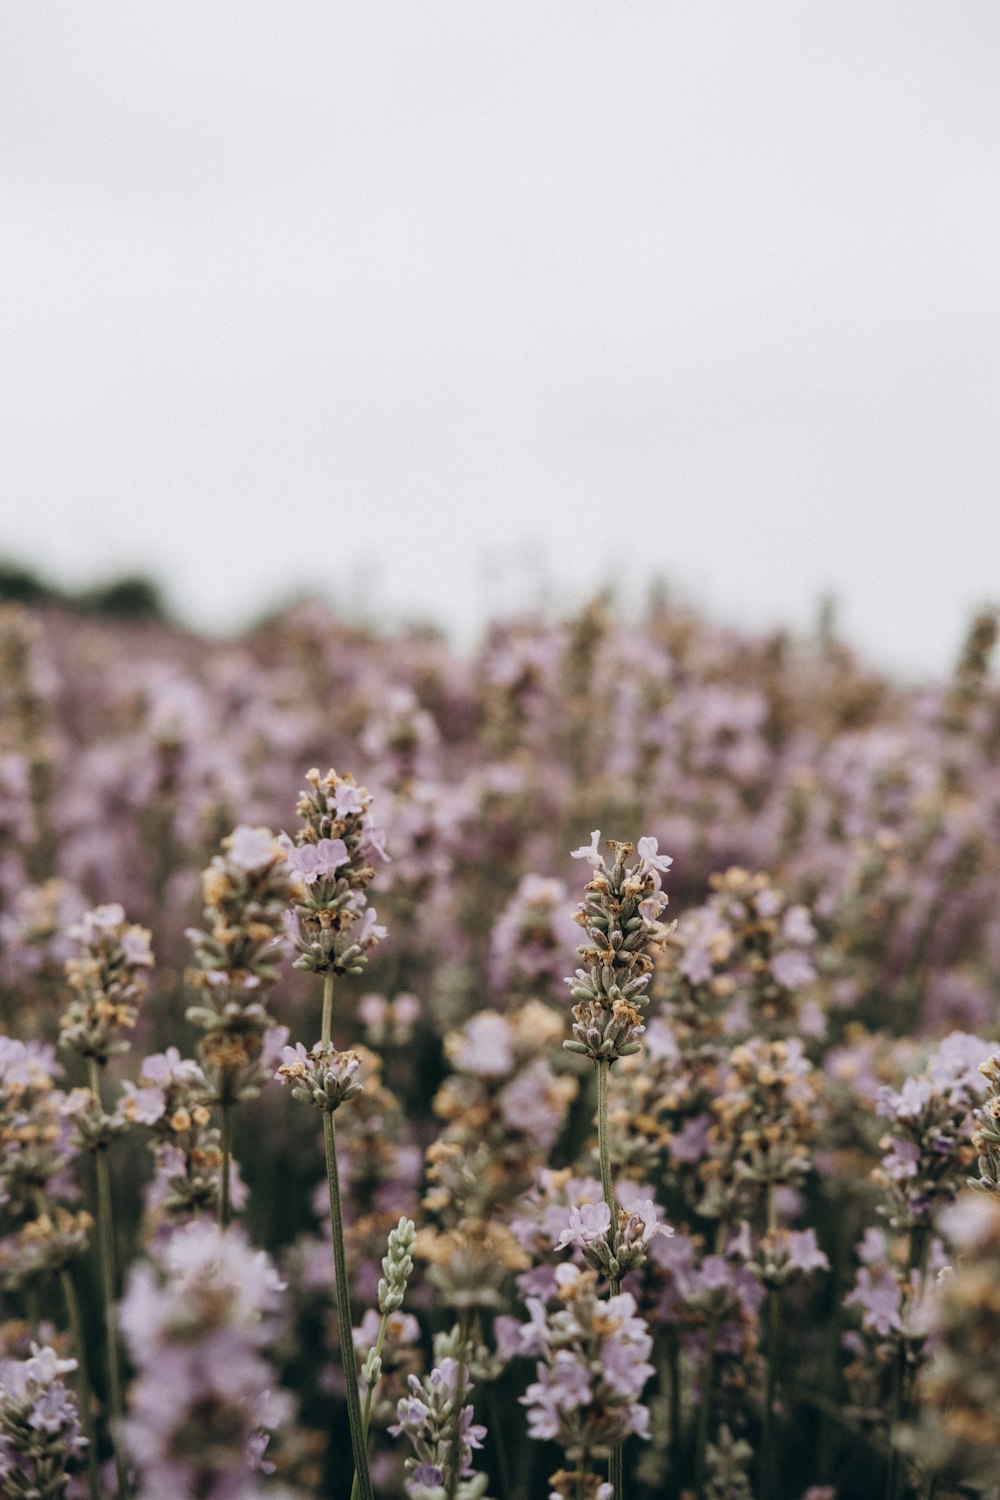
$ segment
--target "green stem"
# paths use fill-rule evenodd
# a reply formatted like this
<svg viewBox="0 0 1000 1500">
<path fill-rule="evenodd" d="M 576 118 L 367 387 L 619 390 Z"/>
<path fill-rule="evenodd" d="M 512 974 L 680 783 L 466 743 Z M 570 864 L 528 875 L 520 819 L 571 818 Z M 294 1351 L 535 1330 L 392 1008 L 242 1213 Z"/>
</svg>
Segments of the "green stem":
<svg viewBox="0 0 1000 1500">
<path fill-rule="evenodd" d="M 679 1341 L 674 1325 L 669 1325 L 666 1332 L 669 1368 L 669 1389 L 670 1434 L 669 1447 L 671 1476 L 675 1479 L 679 1472 L 681 1445 L 681 1385 Z"/>
<path fill-rule="evenodd" d="M 362 1428 L 366 1444 L 369 1431 L 371 1410 L 375 1383 L 368 1385 L 362 1417 Z M 382 1316 L 374 1350 L 374 1354 L 377 1359 L 381 1356 L 389 1320 L 390 1314 L 386 1311 Z M 352 1483 L 351 1500 L 358 1500 L 358 1477 L 356 1471 Z"/>
<path fill-rule="evenodd" d="M 778 1388 L 780 1329 L 780 1298 L 776 1288 L 770 1287 L 767 1292 L 767 1364 L 765 1398 L 761 1443 L 761 1478 L 762 1500 L 768 1500 L 775 1492 L 777 1459 L 774 1438 L 774 1409 Z M 767 1188 L 767 1231 L 772 1234 L 777 1229 L 777 1184 L 771 1180 Z"/>
<path fill-rule="evenodd" d="M 601 1181 L 605 1201 L 609 1209 L 611 1220 L 609 1228 L 609 1241 L 613 1246 L 614 1226 L 616 1213 L 608 1139 L 608 1092 L 610 1065 L 608 1058 L 596 1059 L 598 1098 L 598 1135 Z"/>
<path fill-rule="evenodd" d="M 219 1226 L 223 1231 L 229 1228 L 231 1217 L 231 1190 L 230 1186 L 232 1143 L 232 1130 L 231 1105 L 226 1098 L 221 1103 L 221 1128 L 220 1135 L 222 1155 L 218 1217 Z"/>
<path fill-rule="evenodd" d="M 596 1059 L 598 1098 L 598 1141 L 602 1189 L 610 1216 L 608 1240 L 613 1251 L 617 1213 L 614 1194 L 608 1137 L 608 1093 L 610 1062 L 607 1058 Z M 608 1463 L 608 1475 L 612 1488 L 613 1500 L 624 1500 L 623 1445 L 617 1444 L 611 1450 Z M 611 1280 L 611 1295 L 617 1295 L 620 1291 L 620 1278 L 615 1278 Z"/>
<path fill-rule="evenodd" d="M 372 1484 L 368 1465 L 366 1440 L 363 1428 L 347 1277 L 342 1208 L 333 1112 L 323 1110 L 324 1139 L 330 1204 L 336 1302 L 342 1363 L 344 1369 L 351 1441 L 360 1500 L 373 1500 Z M 333 974 L 324 975 L 324 986 L 321 1042 L 325 1048 L 331 1044 L 333 988 Z"/>
<path fill-rule="evenodd" d="M 79 1404 L 81 1418 L 88 1444 L 87 1458 L 88 1482 L 91 1500 L 101 1500 L 96 1430 L 94 1418 L 92 1391 L 86 1355 L 86 1344 L 78 1298 L 73 1280 L 68 1268 L 64 1266 L 59 1273 L 78 1368 Z"/>
<path fill-rule="evenodd" d="M 118 1481 L 118 1500 L 125 1500 L 129 1493 L 127 1468 L 122 1443 L 122 1424 L 124 1416 L 124 1405 L 119 1361 L 115 1309 L 115 1264 L 112 1195 L 106 1145 L 94 1152 L 97 1189 L 97 1206 L 99 1255 L 101 1272 L 103 1309 L 105 1324 L 111 1434 Z M 100 1077 L 96 1060 L 92 1056 L 88 1060 L 89 1084 L 97 1099 L 101 1100 Z"/>
<path fill-rule="evenodd" d="M 905 1493 L 907 1473 L 905 1461 L 895 1445 L 894 1434 L 896 1428 L 908 1420 L 912 1379 L 907 1367 L 905 1344 L 900 1339 L 894 1363 L 890 1426 L 888 1434 L 889 1456 L 886 1478 L 886 1500 L 898 1500 Z M 930 1245 L 930 1232 L 926 1226 L 918 1225 L 910 1230 L 907 1263 L 907 1269 L 910 1276 L 915 1270 L 918 1275 L 917 1298 L 922 1294 L 926 1279 Z"/>
<path fill-rule="evenodd" d="M 461 1418 L 468 1388 L 466 1383 L 467 1363 L 469 1355 L 469 1309 L 462 1309 L 460 1313 L 458 1359 L 458 1375 L 455 1394 L 453 1420 L 445 1486 L 446 1500 L 456 1500 L 461 1468 Z"/>
<path fill-rule="evenodd" d="M 331 1044 L 332 1036 L 333 988 L 333 973 L 327 973 L 324 977 L 323 1002 L 321 1029 L 321 1041 L 323 1046 L 327 1047 Z"/>
<path fill-rule="evenodd" d="M 486 1394 L 490 1431 L 497 1459 L 499 1486 L 501 1500 L 509 1500 L 513 1493 L 506 1449 L 500 1438 L 500 1407 L 496 1392 L 495 1386 L 492 1382 L 487 1385 Z"/>
<path fill-rule="evenodd" d="M 706 1347 L 704 1371 L 696 1432 L 695 1473 L 697 1500 L 703 1500 L 706 1475 L 706 1456 L 710 1425 L 716 1358 L 716 1344 L 718 1321 L 715 1317 L 709 1317 L 706 1327 Z"/>
</svg>

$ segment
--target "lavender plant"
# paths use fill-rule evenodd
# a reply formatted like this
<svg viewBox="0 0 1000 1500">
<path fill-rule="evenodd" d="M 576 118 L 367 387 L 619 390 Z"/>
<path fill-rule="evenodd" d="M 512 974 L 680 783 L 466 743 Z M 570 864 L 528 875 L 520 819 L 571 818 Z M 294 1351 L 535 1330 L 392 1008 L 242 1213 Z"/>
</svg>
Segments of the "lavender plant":
<svg viewBox="0 0 1000 1500">
<path fill-rule="evenodd" d="M 74 1472 L 80 1468 L 87 1446 L 74 1401 L 61 1376 L 77 1368 L 75 1361 L 59 1359 L 53 1348 L 33 1345 L 29 1359 L 0 1358 L 0 1478 L 5 1496 L 12 1500 L 63 1500 Z"/>
<path fill-rule="evenodd" d="M 190 929 L 188 935 L 195 947 L 195 965 L 189 972 L 190 981 L 204 993 L 205 1003 L 188 1008 L 187 1018 L 203 1032 L 197 1048 L 209 1087 L 202 1099 L 218 1107 L 221 1117 L 219 1220 L 224 1229 L 231 1218 L 232 1109 L 240 1102 L 254 1098 L 271 1075 L 289 1030 L 277 1026 L 266 1006 L 266 996 L 279 977 L 278 961 L 284 952 L 284 917 L 291 888 L 283 851 L 268 828 L 241 825 L 223 841 L 223 854 L 215 856 L 201 878 L 207 930 Z"/>
<path fill-rule="evenodd" d="M 356 1076 L 360 1061 L 354 1052 L 339 1053 L 331 1044 L 334 974 L 357 974 L 363 970 L 369 952 L 385 934 L 374 908 L 367 906 L 366 890 L 376 871 L 370 859 L 386 857 L 381 834 L 371 815 L 371 799 L 350 775 L 341 777 L 332 769 L 323 777 L 312 769 L 297 807 L 303 822 L 295 841 L 284 839 L 288 863 L 299 879 L 296 903 L 286 925 L 298 954 L 296 966 L 324 976 L 321 1040 L 307 1051 L 301 1042 L 286 1051 L 277 1076 L 291 1084 L 294 1096 L 317 1107 L 322 1113 L 329 1194 L 341 1359 L 344 1366 L 354 1465 L 361 1500 L 372 1500 L 366 1433 L 360 1407 L 344 1242 L 343 1213 L 333 1113 L 363 1088 Z"/>
<path fill-rule="evenodd" d="M 303 603 L 235 642 L 213 643 L 163 627 L 141 638 L 94 619 L 82 631 L 54 610 L 4 616 L 0 644 L 0 1343 L 19 1366 L 47 1347 L 79 1362 L 57 1378 L 77 1393 L 80 1430 L 97 1413 L 96 1442 L 76 1444 L 64 1491 L 108 1489 L 97 1468 L 112 1432 L 135 1434 L 134 1483 L 174 1495 L 189 1482 L 223 1493 L 348 1497 L 353 1467 L 372 1494 L 493 1492 L 502 1500 L 533 1500 L 548 1472 L 554 1493 L 608 1494 L 605 1447 L 634 1500 L 884 1497 L 996 1486 L 989 1423 L 988 1293 L 990 1229 L 950 1228 L 951 1200 L 971 1177 L 987 1207 L 997 1180 L 995 1078 L 977 1073 L 998 1032 L 1000 696 L 989 660 L 996 630 L 986 613 L 975 624 L 952 679 L 906 687 L 878 676 L 826 631 L 815 642 L 720 628 L 663 597 L 627 624 L 603 600 L 562 621 L 523 618 L 492 629 L 477 655 L 461 658 L 425 631 L 365 632 Z M 210 1229 L 222 1256 L 252 1255 L 242 1230 L 216 1231 L 246 1199 L 243 1223 L 284 1265 L 249 1339 L 260 1377 L 299 1396 L 299 1417 L 282 1422 L 278 1480 L 255 1466 L 264 1439 L 251 1386 L 220 1393 L 198 1372 L 207 1405 L 189 1412 L 169 1377 L 182 1351 L 156 1309 L 170 1305 L 187 1353 L 218 1346 L 214 1304 L 191 1322 L 200 1292 L 165 1268 L 173 1246 Z M 109 1192 L 118 1253 L 140 1241 L 150 1299 L 122 1429 L 84 1389 L 83 1350 L 92 1353 L 102 1399 L 101 1307 L 87 1255 L 90 1170 L 114 1152 Z M 597 825 L 654 829 L 634 850 L 590 842 L 570 1052 L 551 1054 L 563 1025 L 551 987 L 568 962 L 572 830 Z M 387 952 L 367 892 L 383 847 L 364 790 L 342 775 L 308 776 L 294 838 L 271 839 L 303 764 L 362 757 L 393 841 L 377 904 L 396 940 Z M 404 1310 L 381 1308 L 382 1259 L 402 1216 L 417 1223 Z M 154 946 L 82 915 L 124 897 L 154 937 L 159 966 L 115 967 Z M 280 1007 L 301 1040 L 281 1054 L 283 1089 L 255 1091 L 277 1062 L 282 1030 L 270 1020 L 283 948 L 292 947 L 300 970 L 280 978 Z M 66 1018 L 67 1080 L 52 1057 L 65 961 L 80 960 Z M 196 1052 L 184 1025 L 185 926 L 195 920 Z M 290 1095 L 321 1109 L 328 1173 L 316 1185 L 307 1118 Z M 347 1465 L 336 1440 L 345 1402 L 359 1453 L 367 1427 L 372 1456 Z M 600 1094 L 595 1143 L 577 1057 L 591 1057 Z M 670 848 L 675 929 L 663 928 L 660 843 Z M 230 1119 L 240 1096 L 243 1177 L 231 1166 Z M 311 1032 L 311 973 L 323 976 L 319 1042 Z M 207 1411 L 223 1413 L 232 1444 L 216 1442 Z M 336 1328 L 327 1318 L 330 1257 L 335 1256 Z M 83 1294 L 75 1320 L 62 1283 Z M 625 1326 L 630 1359 L 612 1352 Z"/>
<path fill-rule="evenodd" d="M 97 1194 L 97 1217 L 112 1439 L 116 1460 L 119 1500 L 124 1500 L 130 1491 L 121 1435 L 124 1408 L 115 1305 L 117 1275 L 111 1179 L 106 1151 L 125 1124 L 118 1112 L 106 1113 L 102 1100 L 101 1075 L 110 1058 L 129 1049 L 124 1033 L 136 1027 L 139 1004 L 147 990 L 146 971 L 152 967 L 151 935 L 145 928 L 127 922 L 123 908 L 115 903 L 94 908 L 68 933 L 79 945 L 79 955 L 66 961 L 66 974 L 73 995 L 60 1021 L 62 1047 L 85 1059 L 89 1088 L 76 1092 L 72 1115 L 76 1128 L 75 1141 L 93 1155 Z"/>
<path fill-rule="evenodd" d="M 262 1355 L 284 1286 L 267 1254 L 252 1249 L 236 1228 L 227 1234 L 205 1219 L 176 1229 L 155 1251 L 149 1263 L 134 1268 L 121 1309 L 122 1323 L 135 1373 L 124 1437 L 138 1476 L 137 1500 L 224 1500 L 233 1494 L 249 1497 L 258 1492 L 257 1478 L 272 1471 L 265 1456 L 269 1434 L 289 1419 L 293 1405 L 287 1393 L 275 1389 L 275 1375 Z"/>
</svg>

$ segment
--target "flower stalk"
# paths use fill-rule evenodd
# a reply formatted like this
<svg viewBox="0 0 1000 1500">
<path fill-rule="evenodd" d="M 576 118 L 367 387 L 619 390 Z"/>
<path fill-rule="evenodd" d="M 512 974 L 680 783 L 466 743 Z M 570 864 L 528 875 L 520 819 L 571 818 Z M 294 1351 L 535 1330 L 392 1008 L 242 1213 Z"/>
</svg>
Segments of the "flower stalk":
<svg viewBox="0 0 1000 1500">
<path fill-rule="evenodd" d="M 112 1198 L 106 1143 L 100 1143 L 94 1151 L 97 1197 L 98 1244 L 101 1276 L 101 1290 L 105 1328 L 111 1435 L 118 1483 L 118 1496 L 123 1500 L 130 1494 L 121 1427 L 124 1417 L 124 1405 L 118 1347 L 117 1323 L 115 1313 L 115 1261 Z M 88 1056 L 89 1086 L 99 1105 L 101 1100 L 100 1079 L 96 1058 Z"/>
<path fill-rule="evenodd" d="M 78 1406 L 82 1424 L 87 1440 L 87 1475 L 90 1500 L 101 1500 L 96 1429 L 94 1418 L 92 1390 L 86 1354 L 86 1343 L 78 1298 L 72 1276 L 68 1268 L 64 1265 L 60 1272 L 60 1281 L 63 1293 L 77 1365 L 79 1396 Z"/>
<path fill-rule="evenodd" d="M 374 1500 L 367 1455 L 367 1439 L 361 1411 L 346 1265 L 343 1218 L 333 1111 L 326 1108 L 323 1112 L 324 1139 L 331 1217 L 334 1272 L 334 1286 L 341 1351 L 345 1377 L 349 1421 L 356 1479 L 360 1500 Z M 326 972 L 324 980 L 321 1044 L 325 1050 L 331 1046 L 333 991 L 333 973 Z"/>
<path fill-rule="evenodd" d="M 611 1215 L 608 1233 L 609 1245 L 613 1254 L 617 1216 L 611 1170 L 608 1136 L 608 1092 L 610 1068 L 610 1061 L 606 1056 L 595 1059 L 598 1094 L 598 1140 L 602 1188 L 605 1202 Z M 608 1474 L 613 1493 L 614 1500 L 623 1500 L 624 1492 L 623 1454 L 621 1444 L 616 1444 L 611 1451 L 608 1462 Z M 612 1277 L 611 1282 L 612 1295 L 618 1295 L 621 1287 L 620 1277 Z"/>
</svg>

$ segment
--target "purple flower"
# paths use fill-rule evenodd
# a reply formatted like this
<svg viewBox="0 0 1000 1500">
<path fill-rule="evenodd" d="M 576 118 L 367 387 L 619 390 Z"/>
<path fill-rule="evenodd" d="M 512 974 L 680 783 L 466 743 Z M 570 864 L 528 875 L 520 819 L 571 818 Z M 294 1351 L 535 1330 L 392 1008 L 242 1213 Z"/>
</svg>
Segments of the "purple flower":
<svg viewBox="0 0 1000 1500">
<path fill-rule="evenodd" d="M 252 827 L 241 823 L 229 836 L 225 843 L 231 861 L 244 870 L 251 871 L 259 869 L 273 861 L 276 853 L 276 843 L 271 830 L 265 827 Z"/>
<path fill-rule="evenodd" d="M 123 1098 L 121 1102 L 121 1114 L 128 1120 L 151 1126 L 156 1124 L 163 1116 L 166 1102 L 163 1090 L 155 1086 L 139 1087 L 126 1080 L 123 1084 Z"/>
<path fill-rule="evenodd" d="M 584 1249 L 606 1238 L 611 1225 L 611 1217 L 608 1204 L 602 1200 L 598 1203 L 570 1207 L 568 1224 L 563 1230 L 554 1247 L 557 1251 L 572 1245 Z"/>
<path fill-rule="evenodd" d="M 898 1282 L 889 1269 L 884 1269 L 875 1279 L 866 1265 L 859 1269 L 854 1289 L 844 1299 L 844 1306 L 858 1306 L 862 1311 L 862 1325 L 882 1337 L 886 1337 L 900 1326 L 900 1310 L 901 1290 Z"/>
<path fill-rule="evenodd" d="M 77 1368 L 75 1360 L 60 1360 L 53 1349 L 32 1343 L 30 1357 L 24 1360 L 0 1358 L 0 1479 L 17 1479 L 16 1487 L 11 1487 L 11 1496 L 64 1495 L 68 1471 L 80 1464 L 88 1442 L 81 1432 L 75 1400 L 60 1377 Z"/>
<path fill-rule="evenodd" d="M 364 912 L 360 926 L 354 937 L 354 942 L 364 949 L 372 949 L 387 936 L 387 928 L 377 922 L 377 911 L 373 906 L 367 906 Z"/>
<path fill-rule="evenodd" d="M 594 830 L 591 835 L 591 845 L 583 846 L 571 852 L 571 857 L 575 859 L 584 859 L 589 861 L 595 868 L 602 864 L 603 860 L 598 850 L 600 839 L 600 830 Z"/>
<path fill-rule="evenodd" d="M 345 781 L 339 781 L 334 794 L 333 803 L 335 812 L 338 818 L 343 818 L 351 814 L 364 814 L 366 807 L 361 788 Z"/>
<path fill-rule="evenodd" d="M 471 1461 L 473 1450 L 480 1449 L 487 1430 L 475 1422 L 472 1405 L 464 1405 L 459 1414 L 457 1455 L 453 1458 L 454 1429 L 454 1400 L 459 1388 L 468 1389 L 468 1370 L 451 1357 L 442 1358 L 423 1381 L 411 1374 L 408 1379 L 410 1394 L 397 1403 L 397 1422 L 388 1429 L 394 1435 L 406 1434 L 413 1445 L 417 1457 L 407 1460 L 407 1491 L 412 1494 L 420 1489 L 430 1471 L 440 1474 L 448 1473 L 457 1457 L 459 1477 L 470 1477 L 473 1472 Z"/>
<path fill-rule="evenodd" d="M 349 858 L 347 848 L 343 840 L 323 838 L 316 845 L 306 844 L 287 855 L 288 863 L 301 874 L 306 884 L 310 885 L 320 878 L 334 877 L 338 868 L 347 863 Z"/>
<path fill-rule="evenodd" d="M 934 1092 L 928 1079 L 911 1076 L 904 1081 L 902 1089 L 898 1092 L 884 1085 L 879 1088 L 876 1098 L 876 1112 L 878 1116 L 892 1118 L 899 1121 L 916 1119 L 927 1109 L 933 1098 Z"/>
<path fill-rule="evenodd" d="M 555 1393 L 555 1399 L 562 1410 L 568 1411 L 588 1404 L 591 1398 L 591 1378 L 588 1370 L 570 1350 L 557 1350 L 549 1372 L 550 1387 Z"/>
<path fill-rule="evenodd" d="M 800 950 L 793 948 L 778 953 L 770 960 L 770 969 L 775 980 L 785 988 L 791 990 L 808 984 L 817 976 L 811 960 Z"/>
<path fill-rule="evenodd" d="M 659 890 L 660 882 L 660 874 L 668 872 L 673 862 L 672 856 L 658 854 L 658 841 L 656 837 L 645 836 L 638 839 L 637 850 L 640 860 L 640 867 L 642 874 L 652 876 L 655 888 Z"/>
<path fill-rule="evenodd" d="M 469 1019 L 463 1031 L 461 1044 L 453 1057 L 454 1064 L 459 1070 L 483 1077 L 499 1077 L 511 1072 L 514 1066 L 513 1037 L 508 1022 L 496 1012 L 484 1011 Z"/>
<path fill-rule="evenodd" d="M 817 935 L 807 908 L 802 905 L 796 905 L 788 908 L 784 915 L 781 926 L 782 936 L 786 942 L 803 947 L 808 946 L 815 942 Z"/>
<path fill-rule="evenodd" d="M 134 967 L 152 967 L 155 962 L 151 947 L 151 936 L 150 932 L 138 926 L 133 925 L 127 927 L 121 937 L 120 946 L 127 962 Z"/>
<path fill-rule="evenodd" d="M 196 1494 L 237 1493 L 241 1482 L 249 1494 L 251 1474 L 258 1471 L 263 1446 L 254 1436 L 283 1423 L 291 1412 L 288 1397 L 274 1390 L 275 1376 L 263 1357 L 283 1284 L 266 1254 L 252 1249 L 238 1228 L 225 1233 L 203 1219 L 177 1231 L 158 1247 L 153 1263 L 133 1268 L 120 1312 L 121 1324 L 136 1371 L 125 1428 L 126 1445 L 140 1474 L 139 1493 L 176 1496 L 178 1500 L 192 1500 Z"/>
<path fill-rule="evenodd" d="M 805 1273 L 815 1270 L 830 1270 L 828 1257 L 818 1247 L 815 1231 L 811 1228 L 800 1231 L 789 1231 L 787 1238 L 787 1260 L 788 1264 Z"/>
<path fill-rule="evenodd" d="M 935 1090 L 951 1104 L 966 1105 L 979 1099 L 987 1087 L 979 1068 L 992 1052 L 992 1045 L 975 1036 L 955 1030 L 945 1037 L 927 1063 L 927 1075 Z"/>
</svg>

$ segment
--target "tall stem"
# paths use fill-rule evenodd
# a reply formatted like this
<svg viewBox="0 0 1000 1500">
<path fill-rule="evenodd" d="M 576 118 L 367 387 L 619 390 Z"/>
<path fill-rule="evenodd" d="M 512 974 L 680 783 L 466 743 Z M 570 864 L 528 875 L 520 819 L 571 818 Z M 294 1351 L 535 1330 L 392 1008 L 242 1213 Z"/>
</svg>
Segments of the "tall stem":
<svg viewBox="0 0 1000 1500">
<path fill-rule="evenodd" d="M 610 1217 L 609 1237 L 613 1240 L 616 1211 L 612 1178 L 608 1137 L 608 1094 L 610 1063 L 607 1058 L 596 1060 L 598 1096 L 598 1135 L 601 1181 L 605 1201 L 609 1209 Z"/>
<path fill-rule="evenodd" d="M 333 973 L 326 973 L 324 977 L 323 1002 L 321 1028 L 321 1042 L 324 1047 L 328 1047 L 332 1040 L 333 986 Z"/>
<path fill-rule="evenodd" d="M 703 1500 L 706 1475 L 706 1457 L 709 1433 L 715 1372 L 718 1319 L 711 1315 L 706 1324 L 706 1345 L 704 1369 L 696 1432 L 695 1469 L 696 1492 L 697 1500 Z"/>
<path fill-rule="evenodd" d="M 330 1205 L 336 1302 L 342 1363 L 344 1369 L 351 1441 L 360 1500 L 374 1500 L 367 1456 L 367 1449 L 363 1427 L 346 1268 L 342 1207 L 337 1159 L 334 1120 L 332 1112 L 324 1110 L 322 1115 Z M 321 1040 L 324 1047 L 330 1047 L 332 1022 L 333 974 L 324 975 L 324 990 Z"/>
<path fill-rule="evenodd" d="M 458 1355 L 458 1367 L 451 1436 L 445 1487 L 446 1500 L 455 1500 L 462 1468 L 461 1455 L 462 1442 L 461 1437 L 462 1413 L 468 1388 L 466 1376 L 469 1353 L 469 1311 L 463 1308 L 460 1314 L 460 1333 Z"/>
<path fill-rule="evenodd" d="M 775 1490 L 776 1474 L 776 1456 L 774 1438 L 774 1409 L 778 1387 L 780 1324 L 780 1301 L 778 1289 L 769 1286 L 766 1301 L 767 1323 L 767 1366 L 761 1449 L 762 1500 L 768 1500 Z M 777 1229 L 777 1183 L 770 1181 L 767 1188 L 767 1230 L 772 1233 Z"/>
<path fill-rule="evenodd" d="M 74 1283 L 68 1268 L 64 1266 L 59 1273 L 77 1364 L 80 1415 L 88 1444 L 87 1458 L 88 1482 L 91 1500 L 101 1500 L 96 1430 L 93 1408 L 92 1390 L 89 1373 L 81 1313 Z"/>
<path fill-rule="evenodd" d="M 891 1415 L 888 1434 L 889 1454 L 886 1477 L 886 1500 L 897 1500 L 906 1492 L 907 1465 L 894 1440 L 894 1434 L 898 1426 L 908 1421 L 912 1381 L 915 1372 L 908 1367 L 905 1343 L 899 1338 L 893 1369 L 893 1387 L 891 1399 Z M 910 1230 L 907 1261 L 908 1281 L 917 1272 L 917 1299 L 923 1294 L 926 1280 L 930 1246 L 930 1231 L 926 1225 L 916 1225 Z"/>
<path fill-rule="evenodd" d="M 362 1429 L 367 1449 L 367 1439 L 369 1430 L 371 1410 L 373 1399 L 374 1387 L 377 1382 L 368 1383 L 366 1391 L 365 1403 L 362 1415 Z M 374 1350 L 374 1355 L 376 1359 L 380 1357 L 384 1343 L 390 1315 L 387 1311 L 382 1316 Z M 358 1500 L 358 1476 L 356 1471 L 352 1483 L 351 1500 Z"/>
<path fill-rule="evenodd" d="M 610 1062 L 607 1058 L 596 1059 L 598 1098 L 598 1139 L 601 1179 L 604 1198 L 609 1210 L 610 1219 L 608 1234 L 609 1243 L 613 1249 L 617 1212 L 614 1195 L 608 1138 L 608 1093 Z M 612 1488 L 613 1500 L 624 1500 L 623 1445 L 617 1444 L 611 1449 L 608 1465 L 608 1475 Z M 617 1295 L 620 1291 L 620 1278 L 615 1278 L 611 1280 L 611 1295 Z"/>
<path fill-rule="evenodd" d="M 670 1424 L 670 1441 L 669 1446 L 671 1479 L 675 1480 L 680 1470 L 681 1437 L 681 1385 L 679 1340 L 674 1325 L 669 1325 L 666 1334 L 668 1352 L 670 1393 L 669 1400 Z"/>
<path fill-rule="evenodd" d="M 227 1099 L 223 1099 L 221 1106 L 221 1125 L 220 1136 L 222 1156 L 218 1214 L 220 1229 L 227 1230 L 231 1219 L 231 1188 L 230 1183 L 232 1148 L 232 1132 L 231 1105 Z"/>
<path fill-rule="evenodd" d="M 122 1427 L 124 1407 L 118 1349 L 115 1309 L 115 1258 L 111 1186 L 106 1146 L 100 1146 L 94 1154 L 97 1189 L 97 1207 L 99 1254 L 101 1270 L 103 1309 L 105 1324 L 111 1434 L 117 1474 L 119 1500 L 125 1500 L 129 1493 L 127 1469 L 122 1443 Z M 89 1085 L 97 1100 L 101 1099 L 100 1076 L 96 1060 L 92 1056 L 88 1060 Z"/>
</svg>

